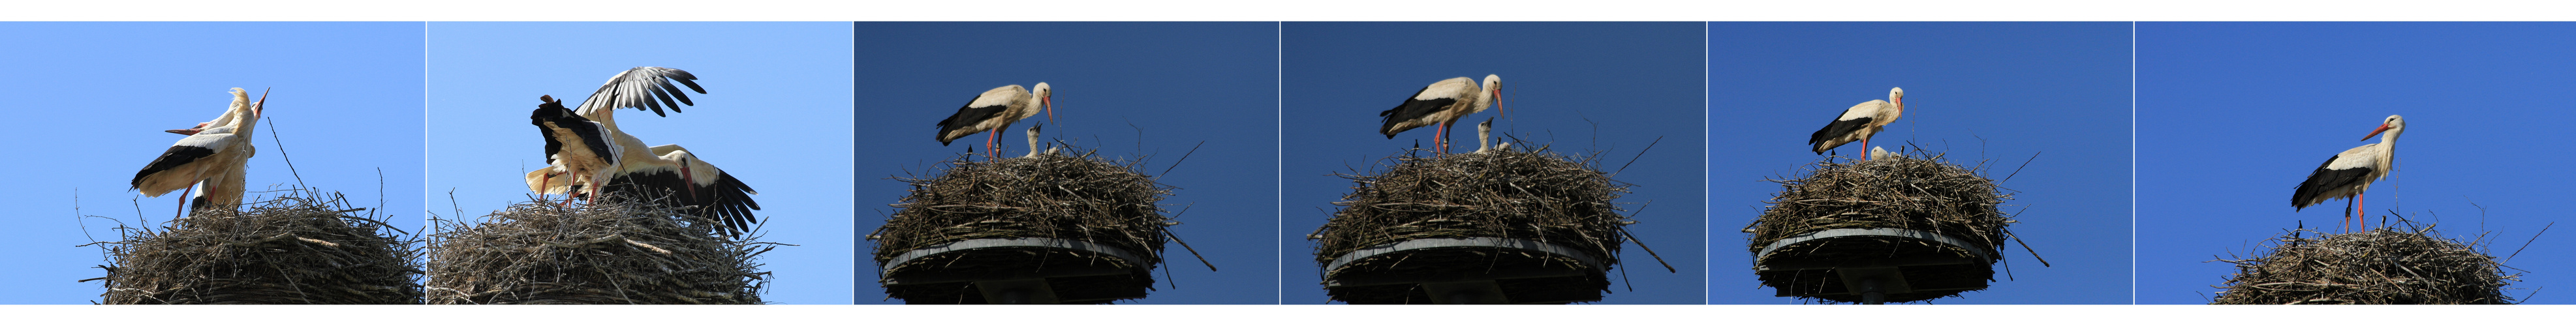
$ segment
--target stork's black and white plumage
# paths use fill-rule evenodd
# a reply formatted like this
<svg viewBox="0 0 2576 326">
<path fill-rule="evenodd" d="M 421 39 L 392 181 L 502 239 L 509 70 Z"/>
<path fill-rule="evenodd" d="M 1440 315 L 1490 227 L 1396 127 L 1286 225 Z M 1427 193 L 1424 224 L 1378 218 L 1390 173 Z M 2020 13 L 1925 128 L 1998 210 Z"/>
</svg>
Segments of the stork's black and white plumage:
<svg viewBox="0 0 2576 326">
<path fill-rule="evenodd" d="M 599 192 L 611 195 L 626 195 L 632 198 L 656 199 L 667 207 L 685 207 L 682 212 L 712 219 L 725 224 L 723 229 L 729 236 L 738 236 L 750 232 L 757 220 L 752 211 L 761 208 L 749 195 L 757 194 L 756 190 L 717 167 L 700 159 L 681 146 L 673 144 L 650 147 L 646 150 L 629 150 L 610 180 L 604 184 Z"/>
<path fill-rule="evenodd" d="M 1887 100 L 1873 100 L 1850 107 L 1826 126 L 1811 135 L 1810 144 L 1814 152 L 1820 155 L 1839 146 L 1856 141 L 1863 143 L 1863 148 L 1870 148 L 1868 144 L 1871 137 L 1902 115 L 1904 108 L 1902 88 L 1891 88 Z M 1864 160 L 1869 159 L 1868 155 L 1864 153 Z"/>
<path fill-rule="evenodd" d="M 561 193 L 575 196 L 572 188 L 598 190 L 602 182 L 606 182 L 619 163 L 625 148 L 615 140 L 618 133 L 604 123 L 586 118 L 567 108 L 549 95 L 540 97 L 541 102 L 531 115 L 531 123 L 537 127 L 545 141 L 544 153 L 550 166 L 530 175 L 538 178 L 530 181 L 532 190 L 541 194 Z M 561 192 L 557 192 L 553 178 L 568 178 Z"/>
<path fill-rule="evenodd" d="M 1008 85 L 994 88 L 980 94 L 949 117 L 937 123 L 939 131 L 935 138 L 945 146 L 956 140 L 976 133 L 989 132 L 986 152 L 988 156 L 996 156 L 997 146 L 994 142 L 1002 130 L 1019 120 L 1034 116 L 1044 110 L 1052 123 L 1051 86 L 1047 83 L 1041 82 L 1036 84 L 1033 92 L 1018 85 Z"/>
<path fill-rule="evenodd" d="M 2335 198 L 2346 198 L 2354 207 L 2354 211 L 2346 211 L 2346 224 L 2350 224 L 2355 212 L 2365 208 L 2362 204 L 2364 194 L 2372 182 L 2386 176 L 2393 168 L 2393 143 L 2404 131 L 2405 123 L 2400 115 L 2391 115 L 2384 119 L 2382 124 L 2363 139 L 2373 136 L 2381 137 L 2379 143 L 2367 144 L 2344 151 L 2327 160 L 2296 188 L 2291 203 L 2296 211 Z M 2362 220 L 2366 228 L 2367 217 L 2365 212 Z"/>
<path fill-rule="evenodd" d="M 234 98 L 226 112 L 215 119 L 188 129 L 167 130 L 172 133 L 187 135 L 138 172 L 131 182 L 131 190 L 138 190 L 148 197 L 154 197 L 204 183 L 204 191 L 198 191 L 193 204 L 187 204 L 186 193 L 181 196 L 183 210 L 191 211 L 204 208 L 239 206 L 245 187 L 244 175 L 247 159 L 256 154 L 250 138 L 257 122 L 264 110 L 265 94 L 256 102 L 250 100 L 242 88 L 234 88 L 230 91 Z"/>
<path fill-rule="evenodd" d="M 1487 75 L 1480 85 L 1468 77 L 1455 77 L 1430 84 L 1394 108 L 1380 112 L 1382 122 L 1381 133 L 1391 139 L 1397 134 L 1410 129 L 1426 126 L 1436 126 L 1434 143 L 1436 152 L 1447 153 L 1447 130 L 1457 120 L 1465 116 L 1485 110 L 1500 99 L 1501 84 L 1498 75 Z"/>
<path fill-rule="evenodd" d="M 578 115 L 602 124 L 611 129 L 617 128 L 613 114 L 618 109 L 632 108 L 640 110 L 649 110 L 660 116 L 668 116 L 663 111 L 666 107 L 672 112 L 680 112 L 683 105 L 695 105 L 678 87 L 683 85 L 700 94 L 706 93 L 694 80 L 698 79 L 686 71 L 670 68 L 649 66 L 632 68 L 609 79 L 577 108 Z"/>
</svg>

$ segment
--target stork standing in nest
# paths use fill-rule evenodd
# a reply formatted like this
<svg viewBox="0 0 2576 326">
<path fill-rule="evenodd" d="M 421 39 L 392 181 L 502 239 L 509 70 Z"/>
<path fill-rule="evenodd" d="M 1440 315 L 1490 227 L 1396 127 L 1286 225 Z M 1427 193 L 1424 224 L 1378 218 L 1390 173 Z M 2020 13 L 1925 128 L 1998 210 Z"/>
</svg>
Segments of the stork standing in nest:
<svg viewBox="0 0 2576 326">
<path fill-rule="evenodd" d="M 1396 107 L 1381 112 L 1382 122 L 1381 133 L 1391 139 L 1397 134 L 1412 129 L 1425 126 L 1436 126 L 1434 141 L 1435 150 L 1441 153 L 1448 152 L 1447 130 L 1457 119 L 1485 110 L 1500 100 L 1501 82 L 1498 75 L 1487 75 L 1480 85 L 1468 77 L 1457 77 L 1433 83 L 1425 87 Z"/>
<path fill-rule="evenodd" d="M 1864 148 L 1870 148 L 1869 139 L 1902 115 L 1904 108 L 1902 88 L 1892 88 L 1889 92 L 1887 100 L 1873 100 L 1850 107 L 1826 126 L 1811 135 L 1810 144 L 1814 152 L 1820 155 L 1839 146 L 1856 141 L 1861 142 Z M 1870 156 L 1864 153 L 1864 160 L 1868 160 Z"/>
<path fill-rule="evenodd" d="M 2344 224 L 2352 224 L 2355 212 L 2364 210 L 2364 193 L 2375 180 L 2383 178 L 2393 170 L 2393 143 L 2404 131 L 2405 123 L 2400 115 L 2392 115 L 2385 118 L 2381 124 L 2362 140 L 2375 136 L 2380 137 L 2380 143 L 2367 144 L 2344 151 L 2330 158 L 2297 187 L 2291 200 L 2295 211 L 2318 204 L 2333 198 L 2345 198 L 2353 209 L 2345 212 Z M 2367 213 L 2362 213 L 2362 224 L 2366 230 Z"/>
<path fill-rule="evenodd" d="M 256 154 L 251 139 L 256 123 L 263 115 L 266 90 L 258 101 L 251 101 L 243 89 L 234 87 L 231 92 L 234 98 L 227 111 L 215 119 L 188 129 L 166 130 L 171 133 L 187 135 L 137 173 L 131 182 L 131 190 L 139 190 L 148 197 L 157 197 L 170 191 L 188 189 L 180 197 L 182 214 L 196 209 L 239 206 L 245 189 L 244 175 L 247 159 Z M 188 204 L 188 192 L 197 192 L 194 204 Z M 195 191 L 190 187 L 202 184 L 205 191 Z"/>
<path fill-rule="evenodd" d="M 985 154 L 989 157 L 996 157 L 998 148 L 995 140 L 1001 131 L 1019 120 L 1035 116 L 1042 111 L 1048 115 L 1049 122 L 1053 122 L 1051 101 L 1052 89 L 1047 82 L 1036 83 L 1034 92 L 1024 89 L 1019 85 L 1007 85 L 991 89 L 977 96 L 951 116 L 937 123 L 940 132 L 934 137 L 946 146 L 954 140 L 975 134 L 989 131 Z"/>
<path fill-rule="evenodd" d="M 550 96 L 541 96 L 539 108 L 532 114 L 532 121 L 547 138 L 547 153 L 551 166 L 529 174 L 528 184 L 534 192 L 572 194 L 584 191 L 594 200 L 602 194 L 626 194 L 676 208 L 693 215 L 717 220 L 729 236 L 739 236 L 752 230 L 757 221 L 752 211 L 761 209 L 748 195 L 758 194 L 753 188 L 675 143 L 648 147 L 640 139 L 616 127 L 612 113 L 621 108 L 649 109 L 660 115 L 664 106 L 677 113 L 682 105 L 693 105 L 671 82 L 679 82 L 704 95 L 691 74 L 674 68 L 638 67 L 612 78 L 577 110 L 568 109 Z M 558 183 L 554 179 L 566 173 L 576 180 Z"/>
</svg>

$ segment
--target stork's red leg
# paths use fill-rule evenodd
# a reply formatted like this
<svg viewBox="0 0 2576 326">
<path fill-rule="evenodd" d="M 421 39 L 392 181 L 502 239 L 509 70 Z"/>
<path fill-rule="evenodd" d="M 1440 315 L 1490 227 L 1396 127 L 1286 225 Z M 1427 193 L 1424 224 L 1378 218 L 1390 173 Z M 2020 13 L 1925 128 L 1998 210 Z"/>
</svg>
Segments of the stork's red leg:
<svg viewBox="0 0 2576 326">
<path fill-rule="evenodd" d="M 1866 136 L 1863 140 L 1864 146 L 1860 149 L 1864 154 L 1864 161 L 1869 160 L 1871 155 L 1872 149 L 1869 144 L 1871 140 Z"/>
<path fill-rule="evenodd" d="M 184 188 L 182 195 L 178 197 L 179 206 L 178 207 L 179 213 L 175 214 L 173 219 L 177 219 L 185 215 L 188 209 L 188 195 L 192 193 L 194 186 L 188 188 Z"/>
<path fill-rule="evenodd" d="M 2354 215 L 2358 215 L 2358 225 L 2362 227 L 2365 232 L 2371 230 L 2367 227 L 2368 215 L 2366 208 L 2366 193 L 2362 194 L 2357 194 L 2355 197 L 2356 205 L 2356 211 Z"/>
<path fill-rule="evenodd" d="M 987 150 L 986 155 L 987 153 L 988 158 L 998 158 L 994 152 L 998 149 L 995 149 L 995 140 L 998 136 L 998 133 L 1002 130 L 999 128 L 995 128 L 988 135 L 988 141 L 986 146 Z"/>
</svg>

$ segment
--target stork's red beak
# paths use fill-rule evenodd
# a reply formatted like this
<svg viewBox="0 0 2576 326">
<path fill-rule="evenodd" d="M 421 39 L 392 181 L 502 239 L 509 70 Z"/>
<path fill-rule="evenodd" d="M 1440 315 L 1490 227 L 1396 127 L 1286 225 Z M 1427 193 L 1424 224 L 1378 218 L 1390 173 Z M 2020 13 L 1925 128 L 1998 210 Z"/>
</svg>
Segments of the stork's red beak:
<svg viewBox="0 0 2576 326">
<path fill-rule="evenodd" d="M 1041 99 L 1041 105 L 1044 110 L 1047 114 L 1049 118 L 1049 123 L 1053 124 L 1055 121 L 1052 114 L 1052 107 L 1051 96 Z"/>
<path fill-rule="evenodd" d="M 1500 93 L 1499 87 L 1496 89 L 1491 90 L 1492 96 L 1497 104 L 1495 105 L 1501 106 L 1500 103 L 1503 99 Z M 1498 113 L 1506 119 L 1510 119 L 1508 117 L 1508 106 L 1503 106 L 1503 109 Z"/>
<path fill-rule="evenodd" d="M 198 133 L 202 131 L 202 128 L 193 128 L 189 129 L 185 129 L 165 130 L 165 132 L 176 134 L 185 135 L 193 135 Z"/>
<path fill-rule="evenodd" d="M 2360 140 L 2367 140 L 2380 134 L 2385 131 L 2391 129 L 2387 124 L 2383 124 L 2371 132 L 2362 139 Z"/>
<path fill-rule="evenodd" d="M 264 103 L 270 89 L 264 88 L 263 93 L 260 99 L 254 103 L 252 108 L 254 116 L 260 116 L 264 114 Z"/>
</svg>

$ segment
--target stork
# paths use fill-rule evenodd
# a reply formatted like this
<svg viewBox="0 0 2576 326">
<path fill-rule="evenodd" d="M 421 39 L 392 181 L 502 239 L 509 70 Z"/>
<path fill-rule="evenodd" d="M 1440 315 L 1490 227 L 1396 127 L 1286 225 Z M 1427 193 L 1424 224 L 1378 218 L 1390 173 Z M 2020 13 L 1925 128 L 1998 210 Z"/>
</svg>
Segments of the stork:
<svg viewBox="0 0 2576 326">
<path fill-rule="evenodd" d="M 1040 143 L 1040 130 L 1044 124 L 1035 124 L 1025 131 L 1027 138 L 1029 153 L 1023 156 L 1022 158 L 1036 157 L 1042 154 L 1039 147 Z M 1043 153 L 1052 153 L 1055 149 L 1049 148 Z"/>
<path fill-rule="evenodd" d="M 1382 122 L 1381 133 L 1391 139 L 1398 133 L 1423 126 L 1436 126 L 1434 144 L 1436 152 L 1447 153 L 1447 129 L 1457 120 L 1465 116 L 1485 110 L 1500 99 L 1501 82 L 1498 76 L 1490 74 L 1483 79 L 1480 87 L 1474 80 L 1467 77 L 1457 77 L 1433 83 L 1425 87 L 1396 107 L 1381 112 Z"/>
<path fill-rule="evenodd" d="M 2345 198 L 2354 209 L 2345 212 L 2345 225 L 2352 224 L 2354 212 L 2364 210 L 2364 194 L 2371 183 L 2386 176 L 2393 168 L 2393 143 L 2404 131 L 2405 123 L 2400 115 L 2392 115 L 2385 118 L 2382 124 L 2361 140 L 2374 136 L 2380 137 L 2380 142 L 2356 147 L 2342 152 L 2328 159 L 2297 187 L 2292 199 L 2294 211 L 2318 204 L 2333 198 Z M 2363 213 L 2362 222 L 2366 230 L 2367 213 Z"/>
<path fill-rule="evenodd" d="M 949 117 L 937 123 L 940 132 L 934 137 L 946 146 L 954 140 L 975 134 L 989 131 L 986 154 L 993 158 L 998 148 L 994 142 L 1002 130 L 1019 120 L 1032 117 L 1043 111 L 1049 116 L 1049 122 L 1053 122 L 1051 99 L 1052 91 L 1049 83 L 1041 82 L 1036 84 L 1033 92 L 1014 84 L 994 88 L 984 92 L 959 109 Z"/>
<path fill-rule="evenodd" d="M 1869 140 L 1885 126 L 1900 117 L 1904 109 L 1902 88 L 1892 88 L 1889 92 L 1887 100 L 1873 100 L 1850 107 L 1829 124 L 1811 135 L 1810 143 L 1814 152 L 1820 155 L 1836 147 L 1855 141 L 1862 142 L 1864 148 L 1869 147 Z M 1864 161 L 1870 158 L 1868 154 L 1864 154 Z"/>
<path fill-rule="evenodd" d="M 751 210 L 760 210 L 759 204 L 748 196 L 757 194 L 756 190 L 717 167 L 700 159 L 680 145 L 674 144 L 644 147 L 632 137 L 621 137 L 620 142 L 635 142 L 633 146 L 628 146 L 610 180 L 593 193 L 624 194 L 633 198 L 653 200 L 691 215 L 715 220 L 725 227 L 718 228 L 730 236 L 740 236 L 751 231 L 757 220 Z"/>
<path fill-rule="evenodd" d="M 244 190 L 244 172 L 247 159 L 256 154 L 251 140 L 255 124 L 264 111 L 265 90 L 258 102 L 251 101 L 242 88 L 231 88 L 233 100 L 226 112 L 215 119 L 188 129 L 167 130 L 172 133 L 187 135 L 137 173 L 131 182 L 131 190 L 139 190 L 148 197 L 157 197 L 170 191 L 188 189 L 180 197 L 182 213 L 202 208 L 239 206 Z M 206 191 L 197 194 L 193 205 L 188 204 L 191 187 L 203 183 Z"/>
<path fill-rule="evenodd" d="M 1477 125 L 1479 145 L 1479 149 L 1472 153 L 1478 154 L 1486 153 L 1496 150 L 1492 145 L 1494 140 L 1490 134 L 1492 118 L 1491 117 Z"/>
<path fill-rule="evenodd" d="M 615 110 L 629 108 L 652 111 L 659 116 L 666 116 L 665 107 L 671 112 L 680 112 L 683 105 L 695 105 L 678 86 L 685 86 L 698 94 L 705 94 L 704 89 L 693 81 L 698 78 L 684 70 L 662 67 L 645 66 L 628 69 L 607 80 L 577 108 L 567 108 L 549 95 L 541 96 L 540 108 L 531 114 L 532 121 L 547 140 L 546 153 L 550 167 L 529 174 L 535 179 L 528 180 L 532 191 L 542 194 L 558 193 L 541 186 L 554 183 L 550 179 L 568 174 L 574 180 L 564 184 L 562 192 L 568 194 L 583 189 L 596 190 L 614 167 L 627 146 L 616 141 L 617 135 L 622 135 L 614 119 Z M 563 144 L 578 144 L 583 145 L 567 147 Z M 643 148 L 639 143 L 631 147 Z"/>
</svg>

